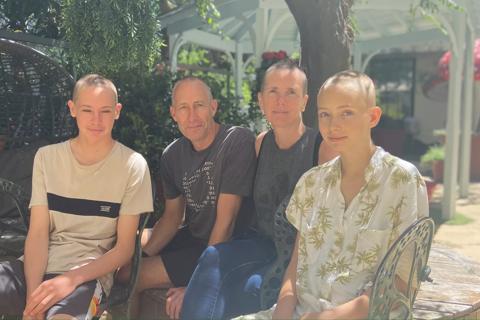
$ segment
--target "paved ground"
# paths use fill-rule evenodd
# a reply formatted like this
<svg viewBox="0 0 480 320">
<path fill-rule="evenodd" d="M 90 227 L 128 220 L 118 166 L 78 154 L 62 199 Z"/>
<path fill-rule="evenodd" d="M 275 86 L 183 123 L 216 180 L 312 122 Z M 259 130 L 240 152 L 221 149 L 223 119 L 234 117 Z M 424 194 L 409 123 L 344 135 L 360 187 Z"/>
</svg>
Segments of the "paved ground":
<svg viewBox="0 0 480 320">
<path fill-rule="evenodd" d="M 472 220 L 464 224 L 453 225 L 446 223 L 437 224 L 437 228 L 434 241 L 438 243 L 443 244 L 480 263 L 480 183 L 472 183 L 470 187 L 468 199 L 457 199 L 456 212 Z M 438 214 L 440 211 L 440 201 L 442 196 L 443 188 L 440 184 L 434 192 L 433 200 L 431 204 L 431 214 Z"/>
</svg>

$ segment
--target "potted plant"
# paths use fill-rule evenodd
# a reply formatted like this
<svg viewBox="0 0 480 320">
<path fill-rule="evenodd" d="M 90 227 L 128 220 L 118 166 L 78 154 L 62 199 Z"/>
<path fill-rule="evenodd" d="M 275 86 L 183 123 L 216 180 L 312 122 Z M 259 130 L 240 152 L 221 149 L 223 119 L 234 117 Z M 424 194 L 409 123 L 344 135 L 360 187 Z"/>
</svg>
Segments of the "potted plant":
<svg viewBox="0 0 480 320">
<path fill-rule="evenodd" d="M 439 145 L 435 145 L 428 148 L 426 153 L 422 156 L 420 160 L 422 165 L 428 166 L 429 164 L 431 167 L 433 180 L 436 182 L 443 182 L 443 166 L 445 155 L 445 149 L 443 145 L 437 146 Z"/>
</svg>

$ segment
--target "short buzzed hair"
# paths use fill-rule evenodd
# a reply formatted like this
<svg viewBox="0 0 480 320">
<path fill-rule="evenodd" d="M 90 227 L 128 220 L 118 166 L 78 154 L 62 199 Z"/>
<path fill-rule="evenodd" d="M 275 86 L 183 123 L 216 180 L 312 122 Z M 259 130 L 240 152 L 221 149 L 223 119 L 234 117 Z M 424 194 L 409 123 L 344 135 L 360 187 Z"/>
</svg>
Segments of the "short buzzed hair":
<svg viewBox="0 0 480 320">
<path fill-rule="evenodd" d="M 73 98 L 72 96 L 73 101 L 76 101 L 81 90 L 85 87 L 106 87 L 111 89 L 114 93 L 115 103 L 118 103 L 118 97 L 117 90 L 115 86 L 112 81 L 100 75 L 96 74 L 87 74 L 80 78 L 76 83 L 73 90 Z"/>
<path fill-rule="evenodd" d="M 306 74 L 304 70 L 294 61 L 290 59 L 285 59 L 280 61 L 279 61 L 270 66 L 265 72 L 262 79 L 261 84 L 260 90 L 263 91 L 265 86 L 266 78 L 268 74 L 275 70 L 281 70 L 283 69 L 292 71 L 294 70 L 298 70 L 304 75 L 303 88 L 303 93 L 306 94 L 308 93 L 308 83 Z"/>
<path fill-rule="evenodd" d="M 366 106 L 369 107 L 375 106 L 376 102 L 376 96 L 374 83 L 372 79 L 367 75 L 361 72 L 352 70 L 346 70 L 339 72 L 327 79 L 320 88 L 318 94 L 319 94 L 325 89 L 331 86 L 339 85 L 347 83 L 357 86 L 365 98 Z"/>
<path fill-rule="evenodd" d="M 174 85 L 172 89 L 172 95 L 171 93 L 172 101 L 172 106 L 174 101 L 174 96 L 177 89 L 180 85 L 186 82 L 193 82 L 197 81 L 201 83 L 203 85 L 207 92 L 210 101 L 213 100 L 213 96 L 211 90 L 211 88 L 201 79 L 197 77 L 191 76 L 187 76 L 189 77 L 186 77 L 177 81 Z"/>
</svg>

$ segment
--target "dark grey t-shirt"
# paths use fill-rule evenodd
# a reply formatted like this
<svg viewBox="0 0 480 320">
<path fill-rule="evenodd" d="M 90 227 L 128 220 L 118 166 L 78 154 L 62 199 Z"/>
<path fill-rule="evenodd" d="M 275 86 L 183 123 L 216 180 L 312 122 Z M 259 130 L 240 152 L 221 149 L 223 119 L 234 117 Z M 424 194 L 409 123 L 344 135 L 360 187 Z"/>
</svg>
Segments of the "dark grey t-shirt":
<svg viewBox="0 0 480 320">
<path fill-rule="evenodd" d="M 300 139 L 288 149 L 281 149 L 277 146 L 273 132 L 271 130 L 264 136 L 258 158 L 256 175 L 254 185 L 254 198 L 257 220 L 257 226 L 261 234 L 273 238 L 273 233 L 274 215 L 282 203 L 285 209 L 296 184 L 301 175 L 315 165 L 318 160 L 317 154 L 318 150 L 317 137 L 319 136 L 319 132 L 308 127 Z"/>
<path fill-rule="evenodd" d="M 252 132 L 245 128 L 221 125 L 218 133 L 213 142 L 207 149 L 200 151 L 195 151 L 190 141 L 183 136 L 173 142 L 164 150 L 161 160 L 161 173 L 165 197 L 170 200 L 183 194 L 186 202 L 185 221 L 193 236 L 203 240 L 208 241 L 212 229 L 215 222 L 217 202 L 220 193 L 233 194 L 245 197 L 251 195 L 256 164 L 255 149 L 255 138 Z M 238 216 L 237 221 L 242 220 Z"/>
</svg>

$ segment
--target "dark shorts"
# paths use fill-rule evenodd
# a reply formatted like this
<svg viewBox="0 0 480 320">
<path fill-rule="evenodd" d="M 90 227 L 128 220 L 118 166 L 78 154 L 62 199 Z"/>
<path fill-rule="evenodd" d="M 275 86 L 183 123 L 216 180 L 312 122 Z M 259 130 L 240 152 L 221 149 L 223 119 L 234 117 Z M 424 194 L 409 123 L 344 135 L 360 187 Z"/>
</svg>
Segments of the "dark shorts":
<svg viewBox="0 0 480 320">
<path fill-rule="evenodd" d="M 199 258 L 207 246 L 203 240 L 193 237 L 187 227 L 181 227 L 174 237 L 164 249 L 159 254 L 165 266 L 166 271 L 171 281 L 175 287 L 186 286 L 188 283 L 197 265 Z"/>
<path fill-rule="evenodd" d="M 0 262 L 0 315 L 11 316 L 21 316 L 25 307 L 26 289 L 26 284 L 24 275 L 23 262 L 19 260 Z M 98 280 L 92 280 L 79 286 L 68 296 L 58 302 L 47 311 L 45 318 L 47 319 L 55 315 L 65 314 L 70 315 L 78 319 L 90 319 L 94 316 L 97 316 L 98 306 L 104 296 L 102 288 Z M 57 274 L 46 274 L 43 280 L 48 280 L 54 278 Z"/>
</svg>

